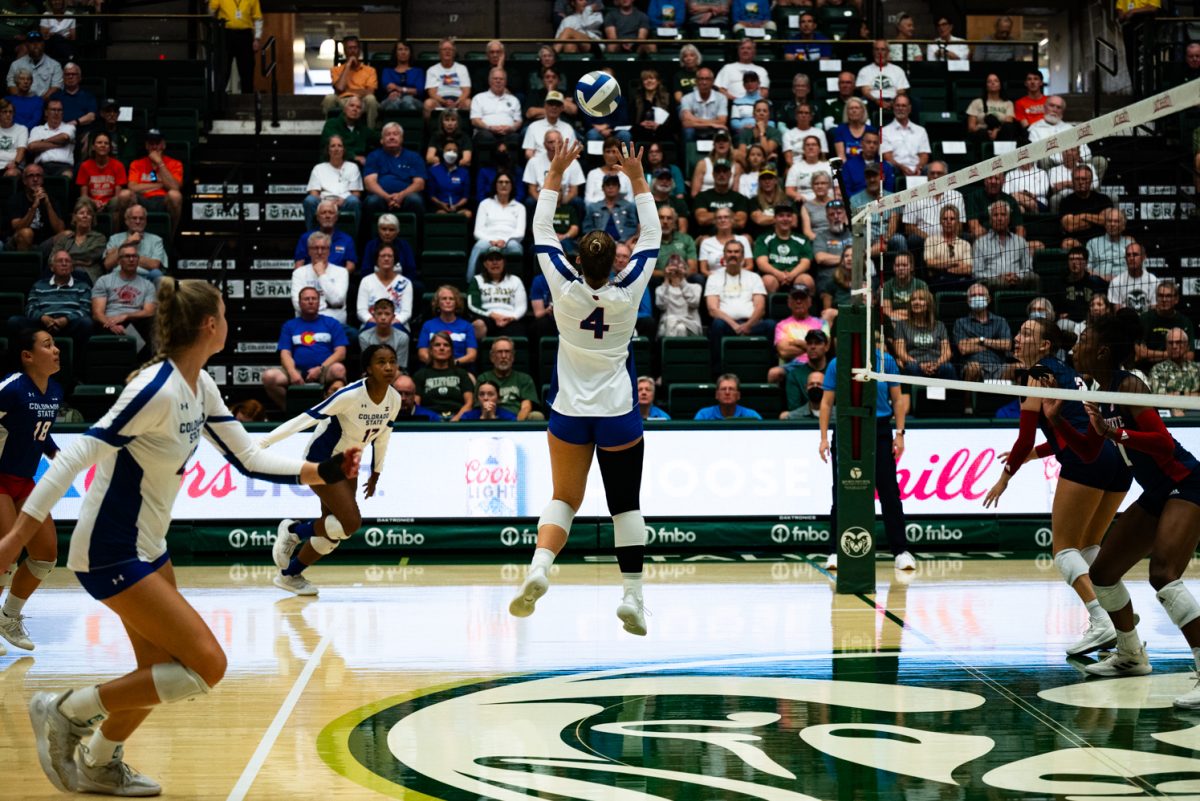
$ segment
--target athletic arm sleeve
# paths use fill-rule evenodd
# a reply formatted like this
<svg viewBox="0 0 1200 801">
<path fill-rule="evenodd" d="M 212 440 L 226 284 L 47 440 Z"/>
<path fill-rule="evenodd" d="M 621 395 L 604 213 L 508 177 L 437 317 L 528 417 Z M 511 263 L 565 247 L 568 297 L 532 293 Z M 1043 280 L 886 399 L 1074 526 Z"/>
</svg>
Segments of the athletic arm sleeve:
<svg viewBox="0 0 1200 801">
<path fill-rule="evenodd" d="M 299 484 L 303 460 L 283 457 L 265 452 L 251 438 L 241 423 L 229 411 L 211 378 L 202 372 L 202 379 L 207 395 L 205 407 L 208 412 L 203 431 L 204 437 L 210 441 L 235 468 L 245 475 L 274 483 Z"/>
<path fill-rule="evenodd" d="M 120 448 L 89 433 L 74 440 L 70 446 L 58 454 L 24 503 L 21 510 L 39 522 L 44 521 L 54 505 L 68 491 L 75 476 Z"/>
<path fill-rule="evenodd" d="M 1071 448 L 1086 462 L 1092 462 L 1097 458 L 1103 446 L 1104 438 L 1089 425 L 1085 432 L 1079 432 L 1064 419 L 1060 418 L 1054 429 L 1066 446 Z"/>
<path fill-rule="evenodd" d="M 1159 460 L 1170 458 L 1174 453 L 1176 444 L 1157 411 L 1150 408 L 1145 408 L 1133 419 L 1139 429 L 1121 428 L 1115 441 L 1132 449 L 1148 453 Z"/>
<path fill-rule="evenodd" d="M 324 419 L 324 415 L 315 415 L 311 409 L 300 414 L 288 421 L 278 426 L 266 435 L 257 441 L 257 446 L 261 449 L 265 449 L 291 435 L 305 430 L 317 424 L 320 420 Z"/>
<path fill-rule="evenodd" d="M 639 235 L 637 244 L 626 267 L 613 281 L 616 286 L 630 289 L 635 300 L 640 300 L 652 274 L 658 255 L 661 242 L 661 228 L 657 216 L 658 210 L 651 193 L 641 193 L 635 199 L 639 221 Z"/>
<path fill-rule="evenodd" d="M 1018 437 L 1012 447 L 1004 468 L 1005 472 L 1012 476 L 1018 471 L 1028 455 L 1036 439 L 1037 423 L 1041 412 L 1023 409 L 1020 413 L 1020 420 Z"/>
<path fill-rule="evenodd" d="M 553 299 L 557 300 L 564 285 L 579 280 L 579 274 L 568 261 L 554 230 L 553 219 L 558 202 L 559 193 L 553 190 L 543 189 L 539 195 L 533 219 L 534 249 L 541 271 L 546 279 Z"/>
<path fill-rule="evenodd" d="M 1034 450 L 1036 457 L 1040 459 L 1044 459 L 1054 454 L 1055 452 L 1052 444 L 1048 440 L 1038 445 Z"/>
</svg>

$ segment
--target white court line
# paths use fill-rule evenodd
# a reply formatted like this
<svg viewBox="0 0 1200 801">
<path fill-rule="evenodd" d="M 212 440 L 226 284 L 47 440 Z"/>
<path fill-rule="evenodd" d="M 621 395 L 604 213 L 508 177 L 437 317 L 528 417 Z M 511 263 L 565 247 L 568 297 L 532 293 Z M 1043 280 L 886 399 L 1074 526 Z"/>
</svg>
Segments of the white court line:
<svg viewBox="0 0 1200 801">
<path fill-rule="evenodd" d="M 243 801 L 263 765 L 281 731 L 320 662 L 331 640 L 331 635 L 326 634 L 319 642 L 283 703 L 229 796 L 226 801 Z"/>
</svg>

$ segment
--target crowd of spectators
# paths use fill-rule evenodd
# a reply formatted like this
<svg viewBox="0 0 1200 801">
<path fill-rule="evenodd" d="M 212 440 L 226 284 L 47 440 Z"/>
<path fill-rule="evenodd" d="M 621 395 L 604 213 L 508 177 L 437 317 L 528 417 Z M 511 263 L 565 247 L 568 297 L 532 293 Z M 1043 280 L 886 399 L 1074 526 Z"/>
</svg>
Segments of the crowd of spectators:
<svg viewBox="0 0 1200 801">
<path fill-rule="evenodd" d="M 532 375 L 513 370 L 515 351 L 557 334 L 552 298 L 531 257 L 530 221 L 552 156 L 575 140 L 589 142 L 588 156 L 565 174 L 554 227 L 569 257 L 583 233 L 605 230 L 618 242 L 617 271 L 640 236 L 631 188 L 618 166 L 623 143 L 641 146 L 664 234 L 653 280 L 641 303 L 637 333 L 649 339 L 707 336 L 716 401 L 702 420 L 745 416 L 738 376 L 724 369 L 724 340 L 761 337 L 773 360 L 765 379 L 787 397 L 786 418 L 810 417 L 835 339 L 837 306 L 851 298 L 850 214 L 878 199 L 951 172 L 939 140 L 929 132 L 905 67 L 923 61 L 1017 62 L 1027 53 L 1012 40 L 1012 19 L 999 17 L 988 43 L 970 46 L 954 34 L 953 19 L 937 16 L 934 30 L 918 32 L 911 16 L 900 14 L 892 38 L 845 46 L 821 29 L 812 3 L 716 1 L 557 0 L 555 41 L 540 48 L 535 62 L 513 62 L 502 41 L 489 42 L 481 60 L 465 60 L 451 38 L 438 43 L 436 62 L 419 64 L 410 45 L 396 41 L 383 61 L 370 59 L 357 36 L 345 36 L 322 108 L 328 116 L 303 200 L 305 230 L 297 232 L 291 295 L 296 318 L 281 322 L 279 366 L 262 377 L 268 397 L 282 410 L 289 385 L 345 381 L 347 350 L 385 342 L 396 348 L 415 407 L 443 420 L 530 418 L 544 412 Z M 972 380 L 1003 380 L 1011 376 L 1013 318 L 997 310 L 997 293 L 1025 293 L 1033 311 L 1076 333 L 1093 317 L 1127 305 L 1146 314 L 1156 340 L 1139 352 L 1139 366 L 1163 385 L 1200 392 L 1191 363 L 1191 324 L 1177 309 L 1180 288 L 1146 270 L 1147 249 L 1126 232 L 1126 217 L 1101 186 L 1107 163 L 1084 146 L 873 216 L 870 249 L 891 352 L 905 373 Z M 5 249 L 40 250 L 49 266 L 14 325 L 36 324 L 83 341 L 94 332 L 131 332 L 148 345 L 154 283 L 170 270 L 168 241 L 146 229 L 151 212 L 165 212 L 175 227 L 183 206 L 182 165 L 165 154 L 166 140 L 153 128 L 144 137 L 145 156 L 125 165 L 117 157 L 131 136 L 115 120 L 116 101 L 98 102 L 80 88 L 80 66 L 54 58 L 70 35 L 55 23 L 30 33 L 8 72 L 9 95 L 0 102 L 0 169 L 20 183 L 9 201 Z M 1011 65 L 984 74 L 976 95 L 957 109 L 961 141 L 1017 147 L 1067 130 L 1065 98 L 1045 94 L 1042 74 L 1030 61 L 1019 93 L 1010 94 Z M 697 46 L 681 46 L 676 61 L 644 60 L 609 118 L 591 119 L 576 106 L 559 53 L 662 55 L 667 28 L 690 36 L 714 26 L 739 41 L 727 64 L 708 63 Z M 399 234 L 405 214 L 421 219 L 455 214 L 467 222 L 461 279 L 426 287 L 416 241 Z M 780 51 L 789 63 L 840 57 L 844 68 L 828 88 L 798 70 L 782 94 L 770 85 Z M 795 43 L 768 54 L 764 36 L 777 32 L 771 5 L 795 9 Z M 1063 255 L 1065 280 L 1045 288 L 1037 260 L 1049 252 Z M 73 209 L 45 190 L 46 181 L 63 174 L 77 190 Z M 81 285 L 91 286 L 90 310 L 77 308 Z M 1180 362 L 1176 330 L 1186 332 L 1189 347 Z M 854 0 L 825 0 L 824 4 L 862 11 Z M 358 237 L 338 225 L 348 215 L 358 226 Z"/>
</svg>

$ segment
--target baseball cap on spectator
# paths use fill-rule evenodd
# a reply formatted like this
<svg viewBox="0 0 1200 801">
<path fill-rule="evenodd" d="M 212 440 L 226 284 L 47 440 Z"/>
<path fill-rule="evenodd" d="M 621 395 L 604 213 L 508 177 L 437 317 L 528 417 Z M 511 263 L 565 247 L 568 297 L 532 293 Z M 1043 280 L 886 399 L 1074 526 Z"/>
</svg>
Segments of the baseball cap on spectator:
<svg viewBox="0 0 1200 801">
<path fill-rule="evenodd" d="M 99 109 L 100 111 L 119 110 L 119 102 L 114 98 L 109 97 L 105 99 L 100 105 Z"/>
<path fill-rule="evenodd" d="M 714 140 L 731 140 L 731 136 L 728 130 L 723 128 L 716 131 L 713 136 Z"/>
<path fill-rule="evenodd" d="M 486 259 L 494 256 L 502 258 L 504 257 L 504 252 L 502 248 L 493 245 L 486 250 L 482 257 Z"/>
<path fill-rule="evenodd" d="M 619 176 L 615 174 L 606 174 L 602 180 L 602 185 L 609 184 L 615 184 L 619 185 L 620 181 Z"/>
<path fill-rule="evenodd" d="M 713 166 L 713 171 L 722 170 L 732 170 L 732 162 L 726 159 L 719 159 L 714 161 Z"/>
<path fill-rule="evenodd" d="M 808 331 L 805 337 L 805 342 L 818 342 L 828 344 L 829 340 L 828 336 L 822 329 L 813 329 Z"/>
<path fill-rule="evenodd" d="M 793 285 L 789 291 L 789 295 L 794 297 L 801 296 L 810 297 L 810 291 L 807 285 L 802 283 L 798 283 Z"/>
<path fill-rule="evenodd" d="M 673 178 L 670 168 L 661 167 L 652 172 L 652 177 L 656 179 L 663 178 Z"/>
<path fill-rule="evenodd" d="M 165 138 L 160 129 L 154 128 L 146 130 L 145 138 L 145 142 L 150 143 L 155 143 L 165 141 Z"/>
<path fill-rule="evenodd" d="M 564 97 L 562 93 L 557 91 L 551 90 L 546 93 L 544 103 L 553 103 L 564 104 Z"/>
<path fill-rule="evenodd" d="M 759 175 L 760 178 L 766 176 L 778 177 L 778 173 L 773 166 L 767 166 L 760 170 Z"/>
<path fill-rule="evenodd" d="M 29 42 L 32 41 L 44 41 L 43 37 L 39 30 L 36 29 L 29 32 L 25 35 L 25 41 Z"/>
</svg>

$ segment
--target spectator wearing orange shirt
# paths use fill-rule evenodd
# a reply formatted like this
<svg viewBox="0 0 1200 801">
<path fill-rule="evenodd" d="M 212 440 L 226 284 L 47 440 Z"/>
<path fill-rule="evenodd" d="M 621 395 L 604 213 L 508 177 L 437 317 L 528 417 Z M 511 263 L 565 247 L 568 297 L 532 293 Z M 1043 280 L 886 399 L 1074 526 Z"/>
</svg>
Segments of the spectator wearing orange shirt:
<svg viewBox="0 0 1200 801">
<path fill-rule="evenodd" d="M 118 160 L 112 157 L 112 138 L 105 132 L 100 132 L 91 139 L 91 157 L 80 165 L 76 178 L 76 183 L 80 188 L 80 196 L 91 200 L 98 209 L 104 209 L 115 197 L 116 201 L 111 209 L 122 210 L 133 202 L 133 194 L 127 189 L 128 179 L 124 165 Z"/>
<path fill-rule="evenodd" d="M 181 162 L 165 154 L 166 141 L 160 130 L 151 128 L 146 132 L 145 145 L 147 156 L 131 162 L 128 168 L 129 189 L 138 203 L 150 211 L 166 210 L 170 214 L 173 231 L 178 228 L 183 202 L 182 185 L 184 168 Z"/>
<path fill-rule="evenodd" d="M 375 94 L 378 88 L 378 75 L 375 69 L 364 62 L 361 53 L 361 45 L 358 37 L 352 35 L 344 38 L 342 46 L 346 61 L 334 66 L 331 71 L 333 93 L 323 97 L 321 108 L 326 113 L 343 103 L 345 99 L 351 96 L 359 97 L 364 103 L 367 127 L 371 129 L 375 129 L 379 108 L 379 104 Z"/>
</svg>

